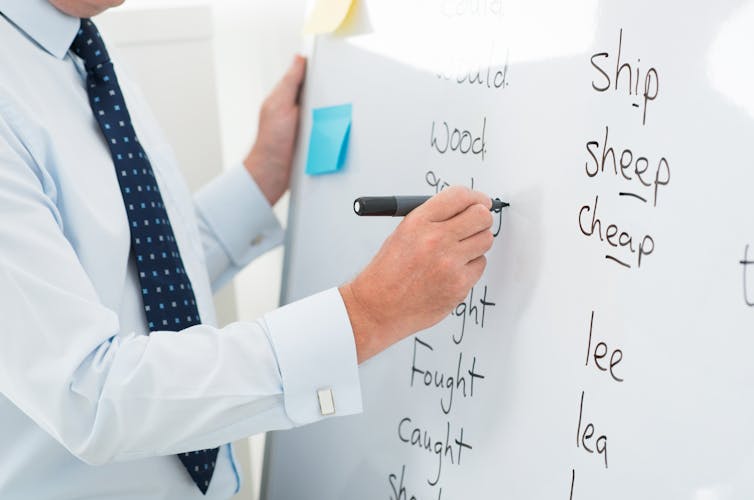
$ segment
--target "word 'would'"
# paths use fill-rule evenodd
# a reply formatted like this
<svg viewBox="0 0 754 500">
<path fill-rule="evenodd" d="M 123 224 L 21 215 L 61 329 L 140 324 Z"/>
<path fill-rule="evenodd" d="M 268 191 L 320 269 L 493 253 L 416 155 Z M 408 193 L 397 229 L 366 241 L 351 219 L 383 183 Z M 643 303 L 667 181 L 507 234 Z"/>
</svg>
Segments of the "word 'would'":
<svg viewBox="0 0 754 500">
<path fill-rule="evenodd" d="M 439 79 L 478 89 L 503 90 L 509 86 L 510 69 L 507 50 L 503 61 L 502 53 L 497 51 L 494 43 L 489 46 L 486 59 L 482 54 L 484 50 L 469 51 L 460 46 L 444 54 L 443 58 L 447 60 L 448 64 L 442 64 L 443 68 L 437 71 L 435 76 Z M 478 4 L 481 0 L 470 0 Z"/>
</svg>

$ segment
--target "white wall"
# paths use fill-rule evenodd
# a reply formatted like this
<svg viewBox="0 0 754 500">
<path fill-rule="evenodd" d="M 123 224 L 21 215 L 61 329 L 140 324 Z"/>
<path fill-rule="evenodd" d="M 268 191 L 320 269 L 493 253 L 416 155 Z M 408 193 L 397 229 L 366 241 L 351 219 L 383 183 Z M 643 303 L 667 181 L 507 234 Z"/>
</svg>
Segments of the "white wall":
<svg viewBox="0 0 754 500">
<path fill-rule="evenodd" d="M 287 68 L 295 53 L 301 51 L 303 44 L 301 33 L 307 0 L 264 1 L 258 0 L 128 0 L 123 6 L 113 12 L 113 19 L 118 20 L 117 11 L 137 10 L 190 5 L 211 5 L 215 66 L 216 97 L 219 105 L 220 148 L 227 168 L 237 164 L 247 153 L 256 135 L 258 111 L 264 98 Z M 277 249 L 254 262 L 234 281 L 238 320 L 252 320 L 278 305 L 283 249 Z M 263 435 L 251 438 L 251 460 L 243 449 L 239 449 L 240 459 L 251 469 L 243 473 L 249 480 L 239 498 L 257 499 L 261 474 L 264 440 Z M 287 195 L 275 207 L 279 218 L 284 224 L 287 216 Z"/>
</svg>

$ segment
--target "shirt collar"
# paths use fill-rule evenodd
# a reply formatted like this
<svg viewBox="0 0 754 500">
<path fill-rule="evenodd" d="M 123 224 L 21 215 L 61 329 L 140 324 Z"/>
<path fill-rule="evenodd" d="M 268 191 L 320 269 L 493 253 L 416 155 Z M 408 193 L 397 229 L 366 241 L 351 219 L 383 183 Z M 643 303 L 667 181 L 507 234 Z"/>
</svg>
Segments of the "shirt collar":
<svg viewBox="0 0 754 500">
<path fill-rule="evenodd" d="M 61 59 L 66 55 L 80 27 L 80 19 L 64 14 L 56 8 L 47 0 L 0 0 L 0 12 L 12 22 L 30 38 L 52 55 Z"/>
</svg>

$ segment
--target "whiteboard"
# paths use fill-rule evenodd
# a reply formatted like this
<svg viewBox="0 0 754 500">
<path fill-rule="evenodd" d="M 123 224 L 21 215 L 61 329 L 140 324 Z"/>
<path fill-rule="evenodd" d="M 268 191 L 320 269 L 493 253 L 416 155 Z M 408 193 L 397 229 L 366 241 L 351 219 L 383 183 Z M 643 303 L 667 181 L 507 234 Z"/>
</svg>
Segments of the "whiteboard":
<svg viewBox="0 0 754 500">
<path fill-rule="evenodd" d="M 272 434 L 267 447 L 265 499 L 300 499 L 682 499 L 754 499 L 754 263 L 754 156 L 754 76 L 752 72 L 754 2 L 600 1 L 371 0 L 359 2 L 353 25 L 343 35 L 318 37 L 309 71 L 290 222 L 283 301 L 292 301 L 353 278 L 400 220 L 356 217 L 351 210 L 353 199 L 366 194 L 430 194 L 449 184 L 471 185 L 512 203 L 495 221 L 500 227 L 486 271 L 470 297 L 437 326 L 399 343 L 361 367 L 364 414 Z M 312 107 L 353 103 L 353 122 L 346 168 L 338 175 L 311 177 L 303 174 Z"/>
</svg>

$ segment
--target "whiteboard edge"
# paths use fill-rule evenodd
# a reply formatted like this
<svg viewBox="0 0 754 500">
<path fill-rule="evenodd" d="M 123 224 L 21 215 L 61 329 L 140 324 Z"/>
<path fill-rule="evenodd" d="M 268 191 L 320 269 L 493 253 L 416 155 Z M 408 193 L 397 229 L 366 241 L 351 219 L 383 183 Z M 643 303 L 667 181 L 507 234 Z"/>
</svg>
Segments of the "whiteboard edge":
<svg viewBox="0 0 754 500">
<path fill-rule="evenodd" d="M 289 204 L 287 222 L 284 243 L 284 254 L 280 293 L 278 307 L 285 305 L 288 301 L 288 287 L 290 271 L 290 261 L 292 257 L 291 247 L 295 229 L 294 216 L 297 212 L 298 203 L 295 194 L 302 173 L 294 172 L 290 189 L 291 194 Z M 276 430 L 266 433 L 264 456 L 259 499 L 264 500 L 268 499 L 269 467 L 272 447 Z M 307 67 L 306 81 L 308 82 L 311 74 L 317 50 L 319 37 L 314 37 Z M 308 110 L 308 85 L 306 85 L 302 93 L 301 112 Z M 297 157 L 294 166 L 300 164 L 301 159 Z"/>
</svg>

